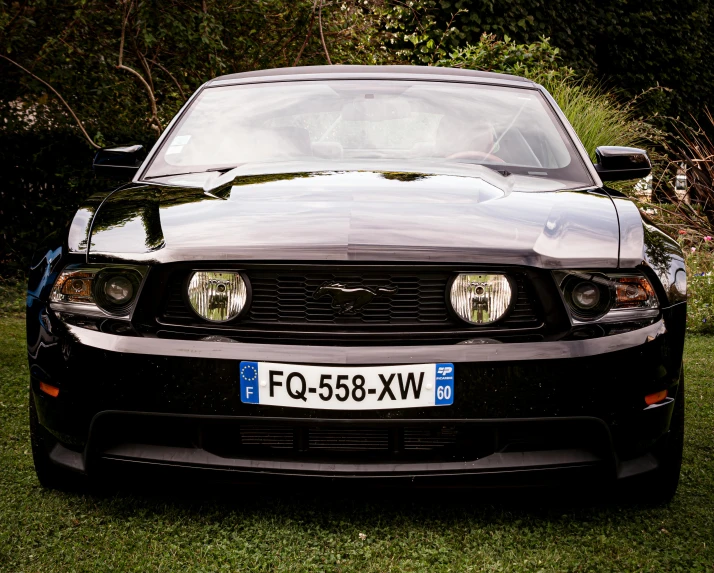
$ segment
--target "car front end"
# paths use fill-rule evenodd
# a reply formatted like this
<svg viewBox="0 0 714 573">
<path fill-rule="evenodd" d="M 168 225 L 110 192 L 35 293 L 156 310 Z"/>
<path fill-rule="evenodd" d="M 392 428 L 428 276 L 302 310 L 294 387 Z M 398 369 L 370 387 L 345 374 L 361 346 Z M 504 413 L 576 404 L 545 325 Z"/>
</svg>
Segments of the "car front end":
<svg viewBox="0 0 714 573">
<path fill-rule="evenodd" d="M 678 244 L 644 221 L 633 203 L 606 187 L 560 112 L 542 88 L 524 80 L 479 73 L 343 67 L 339 72 L 304 70 L 292 76 L 239 74 L 205 85 L 169 127 L 130 184 L 87 201 L 78 211 L 64 240 L 39 251 L 30 274 L 27 315 L 32 404 L 37 426 L 36 460 L 74 475 L 91 475 L 107 464 L 201 470 L 257 481 L 296 476 L 335 479 L 371 478 L 422 483 L 448 482 L 474 486 L 563 482 L 578 476 L 611 481 L 649 476 L 661 490 L 670 489 L 683 391 L 682 353 L 686 315 L 686 274 Z M 242 97 L 247 154 L 280 148 L 287 156 L 232 166 L 225 142 L 211 151 L 211 163 L 189 146 L 210 144 L 197 125 L 210 124 L 210 110 Z M 468 139 L 454 118 L 435 116 L 430 104 L 452 100 L 457 115 L 462 88 L 480 89 L 477 100 L 503 106 L 503 121 L 472 121 Z M 643 169 L 632 153 L 624 169 Z M 604 151 L 601 165 L 621 165 Z M 286 94 L 301 96 L 285 105 Z"/>
</svg>

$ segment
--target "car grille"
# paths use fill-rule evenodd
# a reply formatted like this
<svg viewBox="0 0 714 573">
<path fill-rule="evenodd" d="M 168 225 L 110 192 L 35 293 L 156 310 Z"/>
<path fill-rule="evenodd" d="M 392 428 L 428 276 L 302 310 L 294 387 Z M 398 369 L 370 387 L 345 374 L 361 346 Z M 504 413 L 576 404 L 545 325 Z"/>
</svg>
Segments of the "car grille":
<svg viewBox="0 0 714 573">
<path fill-rule="evenodd" d="M 449 459 L 475 459 L 494 446 L 491 432 L 455 426 L 411 426 L 399 424 L 375 427 L 334 424 L 300 425 L 260 423 L 244 423 L 239 426 L 237 435 L 228 429 L 222 430 L 220 426 L 204 428 L 202 443 L 205 449 L 224 456 L 250 456 L 270 458 L 296 455 L 303 459 L 319 459 L 327 455 L 337 459 L 419 459 L 426 456 L 436 459 L 444 455 Z"/>
<path fill-rule="evenodd" d="M 438 270 L 398 271 L 386 272 L 366 270 L 343 271 L 307 270 L 292 272 L 275 269 L 250 268 L 244 271 L 248 277 L 252 288 L 252 301 L 248 314 L 237 323 L 226 328 L 238 328 L 244 326 L 296 326 L 338 330 L 367 329 L 371 326 L 418 327 L 442 330 L 470 328 L 451 314 L 447 301 L 446 289 L 454 272 Z M 396 293 L 388 296 L 379 296 L 353 315 L 346 315 L 333 308 L 330 297 L 315 299 L 313 293 L 326 282 L 337 282 L 353 287 L 396 289 Z M 517 287 L 516 301 L 508 316 L 496 326 L 500 329 L 534 328 L 541 324 L 538 311 L 526 278 L 523 273 L 513 273 Z M 198 324 L 206 326 L 188 307 L 183 296 L 183 286 L 188 272 L 173 272 L 168 281 L 161 318 L 165 324 Z"/>
<path fill-rule="evenodd" d="M 387 452 L 398 448 L 404 451 L 431 451 L 452 446 L 457 443 L 459 431 L 453 427 L 426 428 L 408 427 L 395 429 L 385 428 L 357 428 L 334 426 L 322 426 L 301 428 L 282 425 L 258 424 L 241 424 L 239 429 L 240 443 L 243 447 L 260 447 L 275 450 L 299 448 L 315 451 L 350 451 L 359 452 L 364 451 Z"/>
</svg>

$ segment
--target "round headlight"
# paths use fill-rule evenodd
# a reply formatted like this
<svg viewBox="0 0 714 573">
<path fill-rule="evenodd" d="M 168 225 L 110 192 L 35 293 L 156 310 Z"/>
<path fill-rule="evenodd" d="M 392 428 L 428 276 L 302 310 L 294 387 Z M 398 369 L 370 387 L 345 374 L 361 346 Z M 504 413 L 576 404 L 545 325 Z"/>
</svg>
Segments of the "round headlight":
<svg viewBox="0 0 714 573">
<path fill-rule="evenodd" d="M 569 274 L 561 283 L 565 300 L 573 317 L 579 320 L 594 320 L 604 315 L 610 310 L 612 298 L 612 281 L 606 277 L 598 274 L 582 273 L 584 274 Z"/>
<path fill-rule="evenodd" d="M 109 277 L 104 284 L 104 292 L 108 300 L 114 304 L 121 305 L 127 303 L 133 298 L 134 290 L 132 283 L 128 278 L 120 275 Z"/>
<path fill-rule="evenodd" d="M 513 293 L 510 282 L 505 275 L 497 274 L 460 274 L 453 281 L 450 294 L 452 306 L 457 315 L 465 321 L 474 324 L 488 324 L 496 321 L 503 317 L 511 305 Z"/>
<path fill-rule="evenodd" d="M 594 308 L 600 302 L 600 291 L 594 283 L 588 281 L 584 281 L 577 284 L 572 291 L 572 298 L 574 305 L 583 310 L 589 310 Z"/>
<path fill-rule="evenodd" d="M 188 300 L 192 308 L 200 317 L 213 322 L 224 322 L 229 321 L 237 317 L 245 307 L 247 300 L 247 289 L 245 281 L 238 272 L 195 271 L 190 277 L 187 290 Z"/>
<path fill-rule="evenodd" d="M 109 313 L 115 315 L 122 315 L 129 311 L 134 303 L 141 284 L 142 277 L 136 270 L 120 268 L 107 268 L 97 273 L 93 292 L 97 305 Z"/>
</svg>

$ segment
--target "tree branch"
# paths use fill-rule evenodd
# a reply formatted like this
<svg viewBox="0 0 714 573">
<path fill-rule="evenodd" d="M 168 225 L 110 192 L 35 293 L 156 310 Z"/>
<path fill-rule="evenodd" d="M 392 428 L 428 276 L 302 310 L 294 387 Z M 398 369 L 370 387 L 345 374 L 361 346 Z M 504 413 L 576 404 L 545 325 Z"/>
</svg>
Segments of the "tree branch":
<svg viewBox="0 0 714 573">
<path fill-rule="evenodd" d="M 324 0 L 320 0 L 320 5 L 318 14 L 319 26 L 320 35 L 322 44 L 326 57 L 328 64 L 332 65 L 329 53 L 326 45 L 323 32 L 322 19 L 321 17 L 323 4 Z"/>
<path fill-rule="evenodd" d="M 169 76 L 174 83 L 178 89 L 185 102 L 186 99 L 185 94 L 180 84 L 171 72 L 155 60 L 152 60 L 151 63 L 155 65 Z"/>
<path fill-rule="evenodd" d="M 117 68 L 124 70 L 132 74 L 139 79 L 146 89 L 150 102 L 152 117 L 154 123 L 160 135 L 162 131 L 162 126 L 158 116 L 158 112 L 156 100 L 153 90 L 144 77 L 138 72 L 130 67 L 124 65 L 123 62 L 126 28 L 129 18 L 132 6 L 133 0 L 127 1 L 127 9 L 123 19 L 122 26 Z"/>
<path fill-rule="evenodd" d="M 465 9 L 459 9 L 456 13 L 452 13 L 451 18 L 444 31 L 441 37 L 437 46 L 432 55 L 431 62 L 435 54 L 438 58 L 438 53 L 444 40 L 448 35 L 453 23 L 457 16 L 466 11 Z"/>
<path fill-rule="evenodd" d="M 53 92 L 66 108 L 79 127 L 83 135 L 92 146 L 96 148 L 100 148 L 100 146 L 96 144 L 88 134 L 81 121 L 66 101 L 54 87 L 31 72 L 18 63 L 0 53 L 0 57 L 16 66 L 44 85 Z"/>
<path fill-rule="evenodd" d="M 138 48 L 138 46 L 135 46 L 135 50 L 136 52 L 137 58 L 141 64 L 146 74 L 147 82 L 151 89 L 154 93 L 154 86 L 150 68 L 144 56 Z"/>
<path fill-rule="evenodd" d="M 293 64 L 293 67 L 296 67 L 301 57 L 303 52 L 309 41 L 311 37 L 313 28 L 316 11 L 317 0 L 315 0 L 313 4 L 313 8 L 310 20 L 308 26 L 308 31 L 304 41 Z"/>
</svg>

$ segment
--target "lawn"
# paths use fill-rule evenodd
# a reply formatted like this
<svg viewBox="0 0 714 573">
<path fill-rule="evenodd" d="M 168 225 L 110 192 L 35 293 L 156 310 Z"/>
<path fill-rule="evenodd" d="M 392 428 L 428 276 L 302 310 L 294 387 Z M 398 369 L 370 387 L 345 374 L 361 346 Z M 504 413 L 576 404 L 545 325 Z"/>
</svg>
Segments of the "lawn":
<svg viewBox="0 0 714 573">
<path fill-rule="evenodd" d="M 688 390 L 685 462 L 679 493 L 669 506 L 651 507 L 629 503 L 593 502 L 587 491 L 578 499 L 541 498 L 538 494 L 515 502 L 506 494 L 478 493 L 471 495 L 425 490 L 392 494 L 365 491 L 273 492 L 223 488 L 199 495 L 191 490 L 121 489 L 99 494 L 81 495 L 42 490 L 34 475 L 27 428 L 27 369 L 24 341 L 24 320 L 10 309 L 0 320 L 0 572 L 138 571 L 360 571 L 714 571 L 714 337 L 691 337 L 686 348 Z"/>
</svg>

